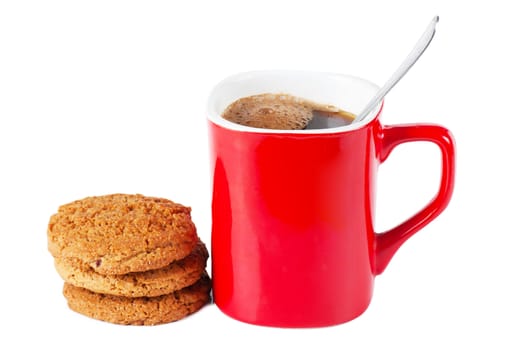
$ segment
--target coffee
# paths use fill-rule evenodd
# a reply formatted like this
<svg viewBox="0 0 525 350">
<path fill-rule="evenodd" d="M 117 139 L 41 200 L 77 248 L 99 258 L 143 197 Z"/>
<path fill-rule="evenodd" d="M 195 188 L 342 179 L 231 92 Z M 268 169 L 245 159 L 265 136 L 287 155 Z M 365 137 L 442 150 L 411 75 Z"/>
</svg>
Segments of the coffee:
<svg viewBox="0 0 525 350">
<path fill-rule="evenodd" d="M 356 116 L 351 113 L 341 110 L 335 106 L 316 103 L 305 99 L 286 94 L 275 94 L 268 93 L 245 97 L 237 100 L 228 106 L 222 114 L 223 118 L 235 123 L 258 128 L 288 130 L 319 129 L 333 128 L 348 125 L 352 123 Z"/>
</svg>

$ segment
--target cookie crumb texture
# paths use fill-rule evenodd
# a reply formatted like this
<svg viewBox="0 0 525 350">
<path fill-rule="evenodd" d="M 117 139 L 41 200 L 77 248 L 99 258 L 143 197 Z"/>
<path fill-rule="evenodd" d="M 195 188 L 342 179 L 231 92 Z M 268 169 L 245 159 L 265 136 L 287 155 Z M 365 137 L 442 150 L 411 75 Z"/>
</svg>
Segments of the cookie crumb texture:
<svg viewBox="0 0 525 350">
<path fill-rule="evenodd" d="M 195 248 L 188 256 L 181 260 L 177 260 L 165 267 L 158 269 L 140 272 L 133 272 L 121 275 L 105 275 L 95 272 L 92 268 L 76 258 L 55 258 L 55 266 L 57 271 L 64 281 L 75 286 L 85 288 L 94 292 L 119 296 L 134 297 L 152 297 L 167 294 L 180 289 L 184 288 L 197 282 L 201 277 L 202 272 L 206 267 L 209 254 L 206 247 L 203 242 L 199 241 Z"/>
<path fill-rule="evenodd" d="M 86 289 L 74 286 L 66 282 L 63 289 L 63 293 L 67 300 L 69 306 L 72 310 L 89 317 L 103 321 L 126 325 L 155 325 L 177 321 L 197 311 L 210 302 L 211 281 L 207 274 L 203 273 L 201 279 L 193 285 L 166 295 L 155 297 L 132 298 L 95 293 Z"/>
<path fill-rule="evenodd" d="M 140 195 L 118 194 L 109 195 L 89 197 L 66 204 L 60 207 L 57 213 L 51 216 L 48 226 L 48 249 L 55 258 L 76 258 L 88 265 L 96 272 L 101 274 L 116 275 L 162 268 L 189 255 L 199 240 L 190 214 L 192 209 L 165 199 Z"/>
</svg>

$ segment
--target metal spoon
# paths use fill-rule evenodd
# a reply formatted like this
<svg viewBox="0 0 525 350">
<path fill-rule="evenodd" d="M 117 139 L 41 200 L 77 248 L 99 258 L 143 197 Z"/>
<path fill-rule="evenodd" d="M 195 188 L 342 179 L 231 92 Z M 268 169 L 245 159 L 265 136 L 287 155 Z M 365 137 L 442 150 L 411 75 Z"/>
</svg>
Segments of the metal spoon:
<svg viewBox="0 0 525 350">
<path fill-rule="evenodd" d="M 382 101 L 384 97 L 397 83 L 401 79 L 420 57 L 429 45 L 435 33 L 436 26 L 439 20 L 439 16 L 435 16 L 431 21 L 427 28 L 412 50 L 407 57 L 381 89 L 378 90 L 376 94 L 361 112 L 357 116 L 354 120 L 353 123 L 359 122 L 364 118 Z"/>
</svg>

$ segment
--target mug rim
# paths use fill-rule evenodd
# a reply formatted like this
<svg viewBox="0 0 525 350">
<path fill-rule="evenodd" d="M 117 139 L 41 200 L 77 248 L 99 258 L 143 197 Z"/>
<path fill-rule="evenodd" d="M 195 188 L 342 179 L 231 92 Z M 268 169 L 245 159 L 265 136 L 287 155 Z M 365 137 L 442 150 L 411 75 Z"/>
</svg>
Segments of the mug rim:
<svg viewBox="0 0 525 350">
<path fill-rule="evenodd" d="M 322 77 L 330 79 L 337 79 L 352 80 L 365 86 L 375 92 L 381 88 L 378 85 L 367 80 L 356 76 L 339 73 L 317 71 L 295 70 L 256 70 L 237 73 L 225 78 L 215 85 L 209 94 L 206 112 L 208 121 L 223 128 L 235 131 L 254 133 L 275 134 L 293 134 L 298 135 L 329 134 L 340 133 L 360 129 L 367 125 L 381 114 L 384 102 L 383 100 L 364 118 L 360 122 L 338 127 L 321 129 L 295 130 L 267 129 L 248 126 L 235 123 L 221 117 L 221 113 L 224 109 L 218 111 L 216 107 L 216 101 L 220 93 L 227 85 L 235 82 L 239 82 L 245 79 L 259 77 L 275 75 L 300 77 Z M 251 94 L 246 94 L 237 98 L 249 96 Z M 284 91 L 282 93 L 288 93 Z"/>
</svg>

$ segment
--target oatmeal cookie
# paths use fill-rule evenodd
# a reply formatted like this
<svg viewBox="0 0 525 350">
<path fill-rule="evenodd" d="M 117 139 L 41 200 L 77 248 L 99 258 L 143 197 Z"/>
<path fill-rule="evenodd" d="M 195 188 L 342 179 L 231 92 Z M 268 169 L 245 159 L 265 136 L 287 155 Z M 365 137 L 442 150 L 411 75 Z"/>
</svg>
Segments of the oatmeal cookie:
<svg viewBox="0 0 525 350">
<path fill-rule="evenodd" d="M 199 310 L 210 301 L 211 282 L 208 276 L 204 273 L 198 282 L 190 286 L 175 292 L 155 297 L 145 297 L 133 298 L 96 293 L 83 288 L 74 286 L 66 282 L 63 289 L 63 293 L 69 306 L 72 310 L 89 317 L 103 321 L 119 324 L 130 325 L 154 325 L 177 321 Z"/>
<path fill-rule="evenodd" d="M 48 226 L 48 249 L 55 258 L 76 258 L 88 265 L 96 272 L 102 274 L 125 274 L 162 268 L 189 255 L 197 244 L 198 240 L 195 226 L 191 219 L 191 209 L 166 199 L 140 195 L 120 194 L 89 197 L 66 204 L 60 207 L 57 213 L 51 216 Z"/>
</svg>

